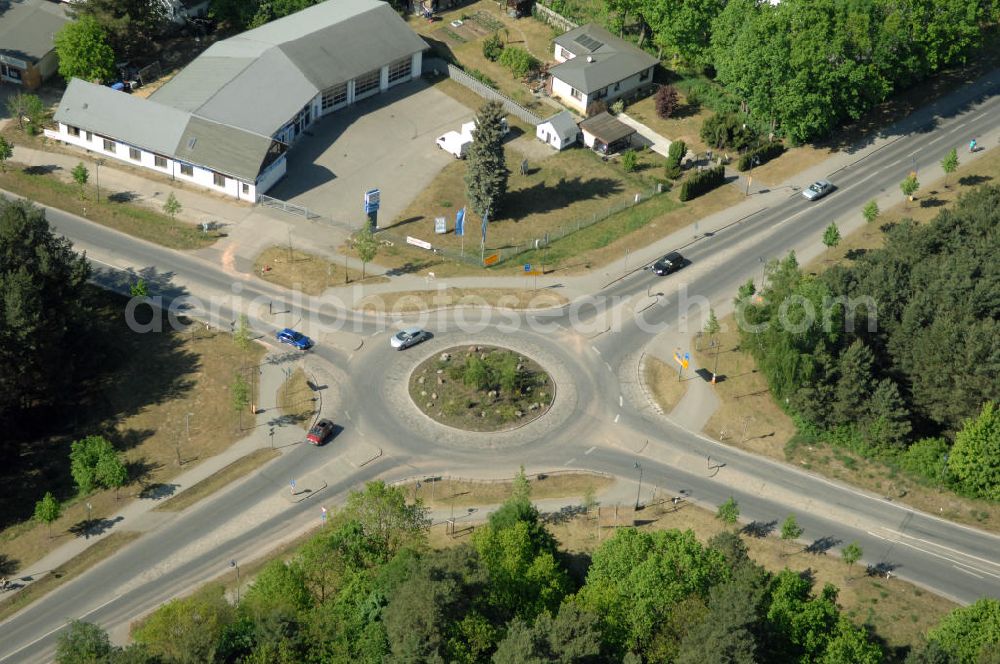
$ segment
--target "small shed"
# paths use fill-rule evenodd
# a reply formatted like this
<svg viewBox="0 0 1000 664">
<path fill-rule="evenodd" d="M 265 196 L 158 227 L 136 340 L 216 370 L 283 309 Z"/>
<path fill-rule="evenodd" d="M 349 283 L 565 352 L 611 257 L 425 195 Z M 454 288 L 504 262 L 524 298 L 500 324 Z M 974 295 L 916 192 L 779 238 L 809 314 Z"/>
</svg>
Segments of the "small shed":
<svg viewBox="0 0 1000 664">
<path fill-rule="evenodd" d="M 631 144 L 632 136 L 636 134 L 636 130 L 618 120 L 606 111 L 582 121 L 579 126 L 582 131 L 585 145 L 602 154 L 612 154 L 628 148 Z"/>
<path fill-rule="evenodd" d="M 561 150 L 575 143 L 579 136 L 579 129 L 571 113 L 567 111 L 562 111 L 544 121 L 536 127 L 536 138 L 558 150 Z"/>
</svg>

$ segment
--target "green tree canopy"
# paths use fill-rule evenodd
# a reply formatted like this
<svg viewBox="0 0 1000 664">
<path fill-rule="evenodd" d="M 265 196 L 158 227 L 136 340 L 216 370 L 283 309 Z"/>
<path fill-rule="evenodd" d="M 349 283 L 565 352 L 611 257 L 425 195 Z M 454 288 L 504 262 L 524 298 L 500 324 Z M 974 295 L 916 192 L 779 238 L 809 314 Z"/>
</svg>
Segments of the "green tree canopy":
<svg viewBox="0 0 1000 664">
<path fill-rule="evenodd" d="M 978 657 L 988 648 L 996 648 L 1000 643 L 1000 601 L 992 598 L 983 598 L 969 606 L 955 609 L 943 618 L 939 624 L 928 633 L 928 640 L 937 644 L 952 657 L 952 661 L 962 664 L 976 664 Z"/>
<path fill-rule="evenodd" d="M 92 18 L 97 25 L 101 27 L 106 35 L 112 51 L 119 59 L 128 59 L 143 55 L 149 39 L 158 36 L 166 26 L 165 4 L 146 0 L 83 0 L 72 5 L 72 13 L 79 18 Z"/>
<path fill-rule="evenodd" d="M 1000 501 L 1000 410 L 993 401 L 984 404 L 979 415 L 966 421 L 956 437 L 955 443 L 948 458 L 948 467 L 960 487 L 970 495 Z"/>
<path fill-rule="evenodd" d="M 404 546 L 421 546 L 425 542 L 427 529 L 430 524 L 427 514 L 427 510 L 420 499 L 412 503 L 406 503 L 406 494 L 403 488 L 388 485 L 381 481 L 371 481 L 366 484 L 363 491 L 352 491 L 348 496 L 343 512 L 344 517 L 359 524 L 365 537 L 372 543 L 373 549 L 385 560 L 390 558 Z"/>
<path fill-rule="evenodd" d="M 222 586 L 209 586 L 191 596 L 172 600 L 161 606 L 133 631 L 133 638 L 138 642 L 144 644 L 155 654 L 169 661 L 181 664 L 200 664 L 213 661 L 222 633 L 235 619 L 235 611 L 225 598 Z"/>
<path fill-rule="evenodd" d="M 473 132 L 473 141 L 467 156 L 467 171 L 465 176 L 466 194 L 471 209 L 481 218 L 494 219 L 507 190 L 508 173 L 503 145 L 503 124 L 506 115 L 501 104 L 495 101 L 488 101 L 480 108 L 475 119 L 476 128 Z M 511 49 L 505 49 L 505 53 Z"/>
<path fill-rule="evenodd" d="M 104 457 L 116 457 L 116 452 L 112 444 L 102 436 L 92 435 L 72 443 L 70 455 L 70 470 L 79 492 L 83 495 L 91 493 L 98 488 L 101 482 L 98 476 L 98 467 Z"/>
<path fill-rule="evenodd" d="M 60 504 L 55 498 L 51 492 L 47 491 L 41 500 L 36 503 L 34 511 L 34 518 L 41 523 L 45 523 L 48 529 L 51 538 L 51 524 L 60 517 L 62 509 Z"/>
<path fill-rule="evenodd" d="M 60 633 L 57 639 L 55 659 L 57 664 L 102 664 L 108 660 L 114 649 L 106 632 L 97 625 L 79 620 L 70 620 L 65 630 Z"/>
<path fill-rule="evenodd" d="M 93 82 L 110 82 L 115 76 L 115 54 L 109 43 L 106 31 L 93 16 L 85 15 L 76 20 L 65 24 L 54 37 L 55 47 L 59 61 L 59 74 L 68 81 L 74 77 Z"/>
</svg>

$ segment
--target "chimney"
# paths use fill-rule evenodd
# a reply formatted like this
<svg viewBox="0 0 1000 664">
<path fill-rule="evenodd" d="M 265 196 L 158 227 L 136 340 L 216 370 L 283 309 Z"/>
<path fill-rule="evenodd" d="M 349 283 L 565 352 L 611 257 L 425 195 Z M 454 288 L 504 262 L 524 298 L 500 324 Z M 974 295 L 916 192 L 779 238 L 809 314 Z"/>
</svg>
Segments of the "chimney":
<svg viewBox="0 0 1000 664">
<path fill-rule="evenodd" d="M 593 56 L 589 55 L 587 57 L 587 62 L 590 63 L 594 62 L 594 60 Z"/>
</svg>

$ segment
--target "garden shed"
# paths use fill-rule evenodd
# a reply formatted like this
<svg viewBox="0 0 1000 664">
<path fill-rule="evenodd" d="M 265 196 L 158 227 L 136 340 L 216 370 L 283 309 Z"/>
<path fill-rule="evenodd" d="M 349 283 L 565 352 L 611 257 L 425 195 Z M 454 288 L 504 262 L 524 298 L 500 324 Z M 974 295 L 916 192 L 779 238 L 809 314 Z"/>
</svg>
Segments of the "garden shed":
<svg viewBox="0 0 1000 664">
<path fill-rule="evenodd" d="M 579 126 L 582 132 L 585 145 L 602 154 L 609 155 L 628 148 L 631 144 L 632 136 L 636 134 L 636 130 L 620 121 L 607 112 L 603 112 L 581 122 Z"/>
<path fill-rule="evenodd" d="M 579 129 L 573 115 L 567 111 L 562 111 L 544 121 L 536 127 L 536 137 L 557 150 L 561 150 L 575 143 L 579 136 Z"/>
</svg>

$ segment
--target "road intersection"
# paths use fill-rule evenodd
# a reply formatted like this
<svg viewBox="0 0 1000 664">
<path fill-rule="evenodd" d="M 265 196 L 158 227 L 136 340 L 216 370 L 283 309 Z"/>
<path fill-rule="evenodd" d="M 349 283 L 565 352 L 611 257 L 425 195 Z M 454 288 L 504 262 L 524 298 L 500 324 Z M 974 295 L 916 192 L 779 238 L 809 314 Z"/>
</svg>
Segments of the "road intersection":
<svg viewBox="0 0 1000 664">
<path fill-rule="evenodd" d="M 316 524 L 321 500 L 329 504 L 367 480 L 436 475 L 509 476 L 523 463 L 530 472 L 567 468 L 600 471 L 632 482 L 641 468 L 644 487 L 683 495 L 700 505 L 715 506 L 734 496 L 744 517 L 765 524 L 779 523 L 791 512 L 805 530 L 802 540 L 830 548 L 856 540 L 865 551 L 865 563 L 892 565 L 895 575 L 966 604 L 984 595 L 1000 597 L 1000 539 L 786 465 L 723 445 L 655 413 L 639 384 L 638 365 L 643 350 L 665 329 L 697 331 L 709 304 L 724 313 L 738 284 L 761 273 L 761 261 L 792 251 L 814 256 L 822 229 L 835 220 L 844 232 L 859 224 L 865 201 L 896 195 L 897 183 L 914 166 L 933 172 L 940 155 L 976 136 L 981 145 L 996 145 L 1000 115 L 999 78 L 994 74 L 919 112 L 868 145 L 846 153 L 829 177 L 839 189 L 818 203 L 809 203 L 791 188 L 750 200 L 745 214 L 677 234 L 639 254 L 648 262 L 668 249 L 681 249 L 693 265 L 665 279 L 642 270 L 612 274 L 600 288 L 576 285 L 574 302 L 562 309 L 540 312 L 446 310 L 423 315 L 420 322 L 436 334 L 432 340 L 401 353 L 388 351 L 388 334 L 413 318 L 364 315 L 329 299 L 290 300 L 288 293 L 254 278 L 240 279 L 203 257 L 180 254 L 123 235 L 53 209 L 49 221 L 99 265 L 129 268 L 143 274 L 165 304 L 185 302 L 190 314 L 223 328 L 243 312 L 260 332 L 295 323 L 316 339 L 361 338 L 362 343 L 320 343 L 307 360 L 326 381 L 337 381 L 337 398 L 324 400 L 324 413 L 345 427 L 332 444 L 322 447 L 298 445 L 250 477 L 169 520 L 83 576 L 59 588 L 3 623 L 0 662 L 48 661 L 58 632 L 68 617 L 82 618 L 115 630 L 183 590 L 220 574 L 224 561 L 254 557 Z M 526 426 L 500 435 L 464 434 L 425 418 L 405 394 L 408 373 L 428 357 L 453 346 L 500 344 L 527 354 L 551 370 L 559 387 L 550 413 Z M 317 498 L 293 502 L 284 499 L 289 477 L 312 477 L 327 485 Z M 363 446 L 379 447 L 383 453 L 376 461 L 356 469 L 344 461 L 348 452 Z M 120 272 L 109 267 L 98 274 L 107 283 L 125 284 Z M 266 312 L 275 300 L 289 305 L 280 322 Z"/>
</svg>

